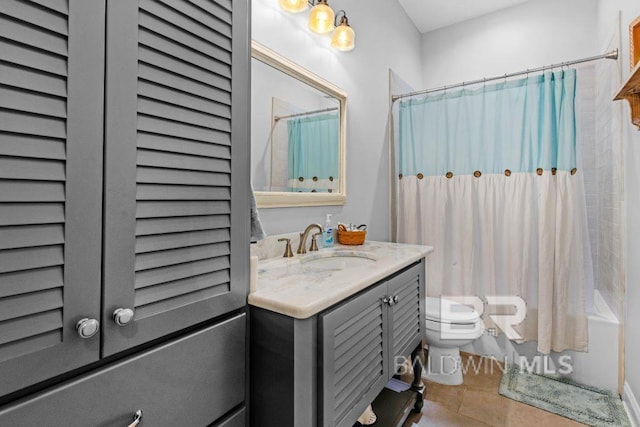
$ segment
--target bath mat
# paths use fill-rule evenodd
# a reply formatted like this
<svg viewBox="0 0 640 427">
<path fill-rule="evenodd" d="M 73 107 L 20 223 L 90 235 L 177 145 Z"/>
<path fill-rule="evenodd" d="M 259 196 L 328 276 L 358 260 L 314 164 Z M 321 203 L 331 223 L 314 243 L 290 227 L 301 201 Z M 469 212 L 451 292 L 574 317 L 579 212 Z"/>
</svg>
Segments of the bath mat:
<svg viewBox="0 0 640 427">
<path fill-rule="evenodd" d="M 566 379 L 554 378 L 522 371 L 517 367 L 511 366 L 503 376 L 500 386 L 499 393 L 506 397 L 539 408 L 593 427 L 632 427 L 619 397 L 614 393 L 575 383 Z"/>
</svg>

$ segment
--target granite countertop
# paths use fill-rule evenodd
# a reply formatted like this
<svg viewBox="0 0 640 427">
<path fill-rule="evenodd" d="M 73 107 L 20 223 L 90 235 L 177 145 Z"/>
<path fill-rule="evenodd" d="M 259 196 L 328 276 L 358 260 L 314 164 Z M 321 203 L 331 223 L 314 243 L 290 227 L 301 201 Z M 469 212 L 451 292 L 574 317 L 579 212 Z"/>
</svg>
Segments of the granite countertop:
<svg viewBox="0 0 640 427">
<path fill-rule="evenodd" d="M 258 264 L 258 278 L 256 290 L 250 293 L 248 299 L 249 304 L 285 315 L 300 319 L 308 318 L 381 280 L 399 270 L 421 259 L 433 251 L 433 247 L 382 242 L 367 242 L 363 245 L 355 246 L 345 246 L 336 244 L 334 248 L 325 249 L 305 255 L 298 255 L 293 258 L 284 258 L 280 257 L 260 260 Z M 367 262 L 355 262 L 353 266 L 341 269 L 306 268 L 312 264 L 307 260 L 328 257 L 331 251 L 350 251 L 349 256 L 364 256 L 375 259 Z"/>
</svg>

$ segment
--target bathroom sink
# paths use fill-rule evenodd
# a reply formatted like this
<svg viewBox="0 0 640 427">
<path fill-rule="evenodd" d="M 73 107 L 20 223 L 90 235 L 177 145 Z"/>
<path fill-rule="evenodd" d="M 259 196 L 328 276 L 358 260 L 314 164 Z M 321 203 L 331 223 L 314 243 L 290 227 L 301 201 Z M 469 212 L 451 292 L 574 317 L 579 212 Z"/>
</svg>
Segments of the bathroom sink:
<svg viewBox="0 0 640 427">
<path fill-rule="evenodd" d="M 324 251 L 316 254 L 312 254 L 300 259 L 300 264 L 303 270 L 307 272 L 313 272 L 332 271 L 369 266 L 377 261 L 377 256 L 371 253 L 363 251 L 336 250 L 334 251 Z"/>
</svg>

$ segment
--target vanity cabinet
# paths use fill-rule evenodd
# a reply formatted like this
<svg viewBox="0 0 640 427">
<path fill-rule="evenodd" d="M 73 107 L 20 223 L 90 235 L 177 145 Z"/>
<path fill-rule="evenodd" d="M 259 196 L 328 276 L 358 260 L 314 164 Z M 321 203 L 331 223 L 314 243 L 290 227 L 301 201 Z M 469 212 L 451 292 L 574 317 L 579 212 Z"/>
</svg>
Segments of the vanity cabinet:
<svg viewBox="0 0 640 427">
<path fill-rule="evenodd" d="M 73 400 L 87 394 L 105 412 L 120 406 L 122 388 L 139 391 L 128 395 L 132 409 L 162 388 L 166 398 L 153 405 L 159 410 L 171 412 L 178 401 L 188 409 L 190 400 L 179 396 L 190 385 L 172 382 L 160 387 L 172 364 L 189 363 L 175 372 L 234 368 L 237 376 L 221 382 L 218 372 L 205 373 L 197 389 L 207 394 L 209 402 L 218 402 L 218 387 L 234 383 L 233 395 L 244 395 L 244 350 L 233 342 L 245 340 L 244 317 L 248 279 L 249 206 L 248 199 L 249 17 L 247 0 L 2 0 L 0 8 L 0 326 L 0 425 L 15 425 L 16 399 L 38 399 L 56 403 L 62 420 L 82 413 Z M 183 360 L 175 352 L 188 342 L 191 349 L 210 352 L 212 359 L 192 355 Z M 235 315 L 233 333 L 197 333 L 223 325 L 227 315 Z M 220 416 L 244 401 L 235 397 L 220 404 Z M 219 354 L 217 349 L 228 346 L 239 351 L 233 357 Z M 87 422 L 60 425 L 91 425 L 99 422 L 79 417 Z M 91 383 L 106 391 L 88 393 Z M 166 425 L 164 415 L 156 414 L 158 425 Z"/>
<path fill-rule="evenodd" d="M 297 319 L 251 306 L 251 375 L 252 417 L 259 420 L 256 425 L 267 426 L 312 426 L 335 427 L 352 426 L 359 416 L 381 391 L 403 362 L 421 347 L 424 334 L 425 264 L 423 260 L 392 275 L 357 294 L 307 319 Z"/>
<path fill-rule="evenodd" d="M 413 267 L 365 292 L 358 297 L 320 315 L 319 321 L 322 362 L 321 389 L 323 426 L 352 426 L 354 422 L 396 372 L 396 357 L 408 357 L 421 342 L 424 319 L 423 303 L 424 299 L 422 265 Z"/>
</svg>

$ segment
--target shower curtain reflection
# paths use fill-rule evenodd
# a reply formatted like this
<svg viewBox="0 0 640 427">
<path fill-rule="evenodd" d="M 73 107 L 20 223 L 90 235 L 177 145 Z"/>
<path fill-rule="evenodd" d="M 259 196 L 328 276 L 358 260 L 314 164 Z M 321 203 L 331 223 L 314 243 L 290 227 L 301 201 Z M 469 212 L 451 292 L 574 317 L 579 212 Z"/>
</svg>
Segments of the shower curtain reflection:
<svg viewBox="0 0 640 427">
<path fill-rule="evenodd" d="M 288 183 L 289 191 L 310 192 L 332 192 L 338 190 L 339 140 L 339 117 L 337 113 L 321 114 L 310 117 L 287 119 L 288 141 Z"/>
</svg>

